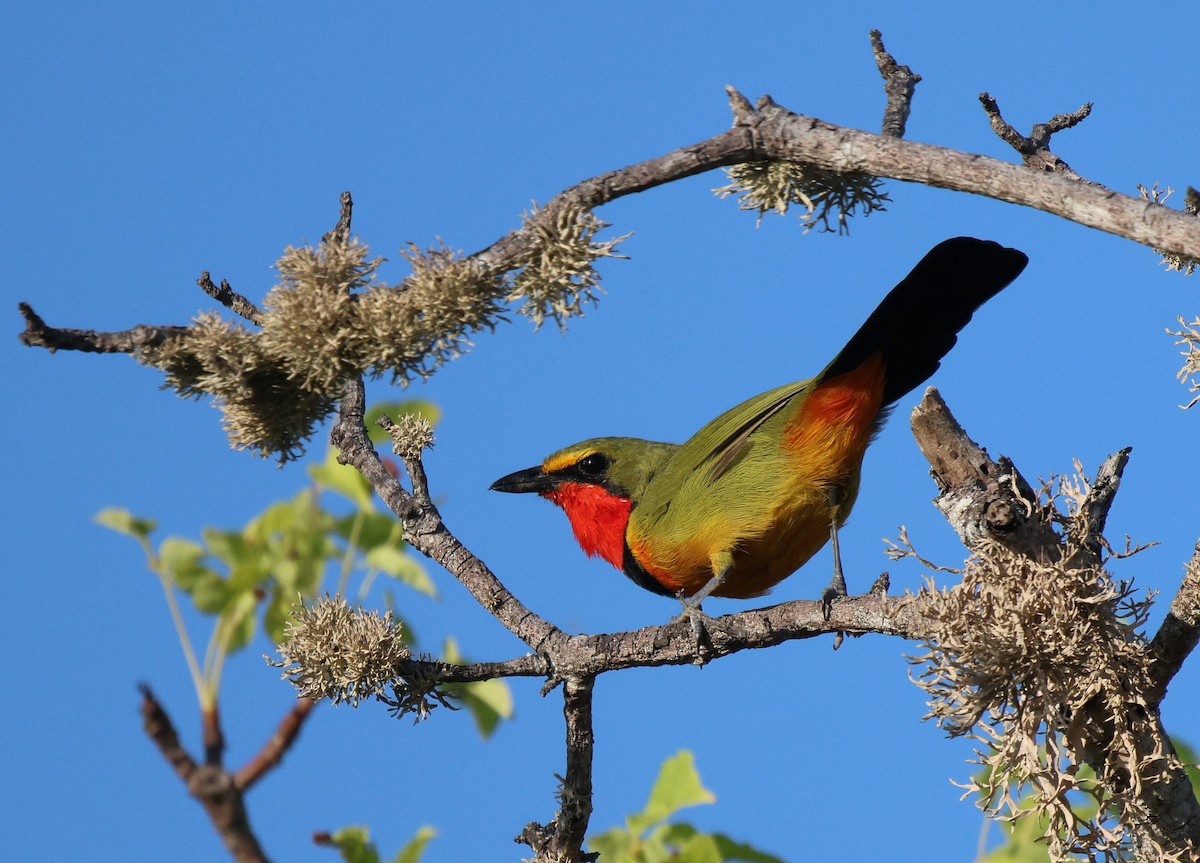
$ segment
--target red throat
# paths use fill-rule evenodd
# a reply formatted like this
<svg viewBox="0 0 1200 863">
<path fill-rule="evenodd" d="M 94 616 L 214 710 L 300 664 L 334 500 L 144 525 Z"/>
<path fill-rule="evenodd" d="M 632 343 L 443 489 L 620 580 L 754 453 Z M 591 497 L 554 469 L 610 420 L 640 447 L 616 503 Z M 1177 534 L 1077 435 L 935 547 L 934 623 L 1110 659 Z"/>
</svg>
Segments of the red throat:
<svg viewBox="0 0 1200 863">
<path fill-rule="evenodd" d="M 578 543 L 588 556 L 600 556 L 619 570 L 623 567 L 625 531 L 631 507 L 630 500 L 613 494 L 596 485 L 569 482 L 540 494 L 564 510 L 569 520 Z"/>
</svg>

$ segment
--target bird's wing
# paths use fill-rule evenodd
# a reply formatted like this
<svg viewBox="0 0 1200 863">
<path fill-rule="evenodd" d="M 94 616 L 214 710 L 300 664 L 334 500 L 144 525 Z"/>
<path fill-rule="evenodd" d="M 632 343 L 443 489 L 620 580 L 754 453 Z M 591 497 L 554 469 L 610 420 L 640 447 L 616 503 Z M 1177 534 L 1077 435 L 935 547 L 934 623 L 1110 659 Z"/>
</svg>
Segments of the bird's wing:
<svg viewBox="0 0 1200 863">
<path fill-rule="evenodd" d="M 815 381 L 807 380 L 782 386 L 753 397 L 720 415 L 705 426 L 684 444 L 672 460 L 692 471 L 704 469 L 708 471 L 708 479 L 711 483 L 727 472 L 747 446 L 753 433 L 771 418 L 793 403 L 797 396 L 804 396 Z"/>
</svg>

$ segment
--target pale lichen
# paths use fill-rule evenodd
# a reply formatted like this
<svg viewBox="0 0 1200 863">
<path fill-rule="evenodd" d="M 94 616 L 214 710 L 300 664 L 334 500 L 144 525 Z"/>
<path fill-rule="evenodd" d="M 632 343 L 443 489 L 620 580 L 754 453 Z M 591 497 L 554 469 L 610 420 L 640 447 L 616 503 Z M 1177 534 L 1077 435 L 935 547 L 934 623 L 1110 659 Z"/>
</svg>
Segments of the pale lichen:
<svg viewBox="0 0 1200 863">
<path fill-rule="evenodd" d="M 712 191 L 720 197 L 737 196 L 739 209 L 758 211 L 758 225 L 766 213 L 775 212 L 784 216 L 794 204 L 803 207 L 801 222 L 805 232 L 819 226 L 822 231 L 844 234 L 849 232 L 849 218 L 861 212 L 864 217 L 887 208 L 883 205 L 891 199 L 881 188 L 881 178 L 857 171 L 839 173 L 798 162 L 773 160 L 743 163 L 725 169 L 731 183 Z"/>
<path fill-rule="evenodd" d="M 356 707 L 364 698 L 387 700 L 389 688 L 397 681 L 397 664 L 409 658 L 410 654 L 401 637 L 401 628 L 393 621 L 390 610 L 384 614 L 352 608 L 343 598 L 325 596 L 312 605 L 296 607 L 285 629 L 284 639 L 277 649 L 280 659 L 267 661 L 282 670 L 282 676 L 295 686 L 299 694 L 316 700 L 329 699 L 335 704 L 346 703 Z"/>
<path fill-rule="evenodd" d="M 1141 633 L 1153 596 L 1136 597 L 1131 583 L 1113 576 L 1082 541 L 1086 534 L 1079 504 L 1091 488 L 1081 476 L 1061 483 L 1057 494 L 1041 504 L 1059 503 L 1059 523 L 1068 526 L 1062 549 L 1052 560 L 1035 560 L 995 545 L 980 549 L 964 564 L 961 583 L 941 590 L 930 581 L 914 599 L 930 627 L 921 653 L 909 659 L 919 669 L 913 681 L 927 693 L 931 717 L 952 736 L 966 736 L 984 744 L 977 757 L 984 770 L 964 786 L 991 814 L 1009 821 L 1035 817 L 1052 859 L 1122 860 L 1131 840 L 1126 826 L 1141 819 L 1142 785 L 1170 763 L 1169 743 L 1152 738 L 1149 721 L 1148 650 Z M 918 557 L 903 539 L 894 555 Z M 1086 797 L 1095 803 L 1085 814 L 1076 804 Z"/>
<path fill-rule="evenodd" d="M 520 269 L 511 279 L 507 302 L 521 302 L 517 312 L 528 317 L 539 327 L 550 317 L 562 328 L 568 318 L 582 314 L 584 303 L 596 302 L 600 279 L 594 261 L 604 257 L 625 258 L 615 250 L 619 243 L 628 238 L 629 234 L 605 241 L 595 241 L 595 234 L 609 226 L 580 204 L 566 202 L 547 210 L 534 209 L 523 214 L 523 229 L 531 234 L 533 239 L 528 252 L 520 259 Z"/>
<path fill-rule="evenodd" d="M 1193 274 L 1200 263 L 1197 259 L 1165 251 L 1154 247 L 1155 252 L 1161 256 L 1161 262 L 1168 271 L 1181 271 L 1185 276 Z M 1175 191 L 1172 187 L 1162 188 L 1157 182 L 1149 189 L 1140 184 L 1136 186 L 1143 200 L 1163 206 L 1167 200 Z M 1189 188 L 1185 200 L 1184 211 L 1194 216 L 1200 215 L 1200 196 L 1195 189 Z"/>
<path fill-rule="evenodd" d="M 1183 347 L 1181 354 L 1184 359 L 1183 365 L 1177 373 L 1177 379 L 1188 387 L 1189 392 L 1195 394 L 1189 402 L 1183 406 L 1186 410 L 1200 401 L 1200 316 L 1198 316 L 1188 324 L 1182 316 L 1177 319 L 1182 329 L 1175 331 L 1168 329 L 1167 333 L 1177 339 L 1176 344 Z"/>
</svg>

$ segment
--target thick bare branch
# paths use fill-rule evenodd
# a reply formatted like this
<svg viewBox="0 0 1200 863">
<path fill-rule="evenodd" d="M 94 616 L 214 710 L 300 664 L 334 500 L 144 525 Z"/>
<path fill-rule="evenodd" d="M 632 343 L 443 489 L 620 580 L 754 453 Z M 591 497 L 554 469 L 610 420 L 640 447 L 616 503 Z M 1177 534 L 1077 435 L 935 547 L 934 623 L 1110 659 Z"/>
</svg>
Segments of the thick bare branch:
<svg viewBox="0 0 1200 863">
<path fill-rule="evenodd" d="M 1057 554 L 1059 538 L 1048 523 L 1034 509 L 1036 495 L 1017 469 L 1008 460 L 993 461 L 985 450 L 969 438 L 950 412 L 937 390 L 930 386 L 910 417 L 918 445 L 931 465 L 931 474 L 940 490 L 935 502 L 968 549 L 976 549 L 988 541 L 996 541 L 1015 551 L 1035 558 Z"/>
<path fill-rule="evenodd" d="M 1185 567 L 1185 576 L 1165 618 L 1151 645 L 1153 660 L 1150 671 L 1153 686 L 1152 701 L 1156 706 L 1163 698 L 1170 682 L 1200 641 L 1200 542 L 1198 542 L 1191 558 Z"/>
</svg>

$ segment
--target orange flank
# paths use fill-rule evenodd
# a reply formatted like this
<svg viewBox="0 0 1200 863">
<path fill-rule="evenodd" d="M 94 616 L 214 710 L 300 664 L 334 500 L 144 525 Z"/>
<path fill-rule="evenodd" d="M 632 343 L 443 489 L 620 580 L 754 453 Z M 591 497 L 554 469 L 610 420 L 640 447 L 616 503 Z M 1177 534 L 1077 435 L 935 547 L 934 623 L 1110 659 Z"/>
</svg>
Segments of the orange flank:
<svg viewBox="0 0 1200 863">
<path fill-rule="evenodd" d="M 880 410 L 885 378 L 885 364 L 880 354 L 876 353 L 854 370 L 821 382 L 805 399 L 796 415 L 783 430 L 783 445 L 799 468 L 812 477 L 838 477 L 856 470 L 871 437 L 873 426 Z"/>
</svg>

